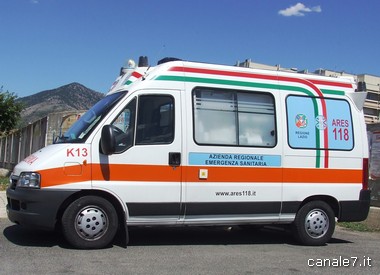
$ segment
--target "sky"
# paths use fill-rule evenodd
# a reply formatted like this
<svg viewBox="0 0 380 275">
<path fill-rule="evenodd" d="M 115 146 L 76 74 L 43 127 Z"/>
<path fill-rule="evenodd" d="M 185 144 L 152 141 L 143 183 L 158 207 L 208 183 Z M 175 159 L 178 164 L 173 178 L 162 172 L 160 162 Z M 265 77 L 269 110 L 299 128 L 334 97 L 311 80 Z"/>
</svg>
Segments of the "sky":
<svg viewBox="0 0 380 275">
<path fill-rule="evenodd" d="M 380 25 L 378 17 L 380 10 L 380 1 L 374 0 L 299 0 L 147 0 L 141 1 L 117 0 L 0 0 L 0 91 L 10 91 L 20 98 L 75 82 L 94 90 L 106 93 L 118 74 L 121 66 L 129 59 L 137 60 L 140 55 L 148 56 L 150 65 L 154 66 L 162 57 L 176 57 L 186 60 L 231 65 L 249 59 L 253 62 L 312 71 L 320 68 L 355 74 L 368 74 L 380 76 Z"/>
</svg>

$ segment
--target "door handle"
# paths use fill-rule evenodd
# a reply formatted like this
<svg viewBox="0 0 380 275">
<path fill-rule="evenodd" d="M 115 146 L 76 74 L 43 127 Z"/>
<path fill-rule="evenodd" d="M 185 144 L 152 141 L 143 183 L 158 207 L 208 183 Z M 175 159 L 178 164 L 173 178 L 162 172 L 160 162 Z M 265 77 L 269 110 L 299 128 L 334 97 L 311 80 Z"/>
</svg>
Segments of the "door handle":
<svg viewBox="0 0 380 275">
<path fill-rule="evenodd" d="M 169 152 L 169 165 L 172 166 L 180 166 L 181 164 L 181 153 L 179 152 Z"/>
</svg>

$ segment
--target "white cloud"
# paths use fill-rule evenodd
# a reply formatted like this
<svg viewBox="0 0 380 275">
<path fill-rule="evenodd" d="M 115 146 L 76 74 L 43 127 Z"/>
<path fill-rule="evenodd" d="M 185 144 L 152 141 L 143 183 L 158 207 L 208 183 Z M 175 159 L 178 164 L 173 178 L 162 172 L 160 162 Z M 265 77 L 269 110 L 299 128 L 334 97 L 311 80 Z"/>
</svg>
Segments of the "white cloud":
<svg viewBox="0 0 380 275">
<path fill-rule="evenodd" d="M 290 7 L 283 10 L 280 10 L 278 13 L 281 15 L 289 17 L 290 16 L 303 16 L 308 12 L 321 12 L 322 10 L 320 6 L 308 7 L 307 7 L 302 3 L 298 3 L 295 5 Z"/>
<path fill-rule="evenodd" d="M 33 4 L 39 4 L 39 0 L 30 0 L 30 3 Z"/>
</svg>

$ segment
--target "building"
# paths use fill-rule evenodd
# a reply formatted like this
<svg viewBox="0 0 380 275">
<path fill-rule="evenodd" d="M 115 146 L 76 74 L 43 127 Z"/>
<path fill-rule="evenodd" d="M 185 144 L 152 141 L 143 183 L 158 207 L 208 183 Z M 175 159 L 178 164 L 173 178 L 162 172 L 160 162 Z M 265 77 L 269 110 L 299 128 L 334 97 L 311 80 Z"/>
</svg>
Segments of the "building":
<svg viewBox="0 0 380 275">
<path fill-rule="evenodd" d="M 366 87 L 367 91 L 368 92 L 366 101 L 364 107 L 364 112 L 367 124 L 380 123 L 380 77 L 364 74 L 356 76 L 358 77 L 358 82 L 363 81 L 366 83 Z"/>
<path fill-rule="evenodd" d="M 355 81 L 360 82 L 366 82 L 367 98 L 364 107 L 364 112 L 366 123 L 369 124 L 380 123 L 380 77 L 366 74 L 355 75 L 346 73 L 322 69 L 319 69 L 310 74 L 315 74 L 327 76 L 332 77 L 338 77 L 345 76 L 354 77 Z M 273 70 L 300 73 L 309 74 L 308 70 L 299 70 L 295 68 L 283 68 L 279 65 L 274 66 L 252 62 L 250 59 L 247 59 L 243 62 L 237 62 L 235 66 L 259 69 Z"/>
</svg>

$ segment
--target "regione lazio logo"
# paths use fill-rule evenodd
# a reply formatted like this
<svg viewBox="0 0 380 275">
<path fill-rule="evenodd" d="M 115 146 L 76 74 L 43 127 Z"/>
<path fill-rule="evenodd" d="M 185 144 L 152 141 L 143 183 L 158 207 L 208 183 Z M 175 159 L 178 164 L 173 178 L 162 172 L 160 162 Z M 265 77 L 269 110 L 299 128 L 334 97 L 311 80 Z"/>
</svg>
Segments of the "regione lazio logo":
<svg viewBox="0 0 380 275">
<path fill-rule="evenodd" d="M 298 128 L 306 128 L 308 123 L 307 117 L 303 114 L 297 114 L 295 118 L 295 123 Z"/>
<path fill-rule="evenodd" d="M 325 130 L 327 127 L 327 119 L 322 115 L 320 115 L 316 117 L 316 128 L 320 130 Z"/>
</svg>

